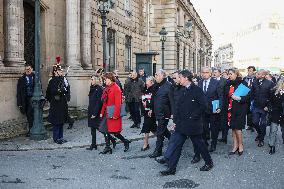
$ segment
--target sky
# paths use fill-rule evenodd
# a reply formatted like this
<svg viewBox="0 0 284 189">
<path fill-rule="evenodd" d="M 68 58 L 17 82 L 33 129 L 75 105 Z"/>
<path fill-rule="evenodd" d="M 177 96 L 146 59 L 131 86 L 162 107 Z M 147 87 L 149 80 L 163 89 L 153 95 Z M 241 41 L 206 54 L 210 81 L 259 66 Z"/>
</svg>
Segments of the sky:
<svg viewBox="0 0 284 189">
<path fill-rule="evenodd" d="M 214 48 L 223 42 L 227 38 L 228 38 L 238 31 L 247 27 L 257 24 L 259 18 L 265 14 L 272 12 L 277 12 L 283 16 L 284 16 L 284 0 L 190 0 L 198 13 L 205 24 L 211 35 L 213 40 L 213 44 Z"/>
</svg>

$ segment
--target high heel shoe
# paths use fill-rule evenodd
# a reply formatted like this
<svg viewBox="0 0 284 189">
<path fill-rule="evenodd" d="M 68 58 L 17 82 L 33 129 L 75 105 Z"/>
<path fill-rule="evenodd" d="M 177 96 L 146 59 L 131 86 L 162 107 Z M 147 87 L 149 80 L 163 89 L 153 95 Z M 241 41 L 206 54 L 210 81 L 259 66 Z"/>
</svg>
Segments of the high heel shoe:
<svg viewBox="0 0 284 189">
<path fill-rule="evenodd" d="M 109 147 L 105 147 L 105 149 L 101 152 L 98 154 L 108 154 L 106 153 L 112 154 L 112 149 Z"/>
<path fill-rule="evenodd" d="M 244 151 L 238 151 L 238 155 L 241 156 L 242 155 Z"/>
<path fill-rule="evenodd" d="M 145 151 L 150 149 L 149 143 L 144 149 L 142 146 L 141 151 Z"/>
<path fill-rule="evenodd" d="M 271 155 L 275 153 L 275 146 L 270 146 L 270 149 L 269 154 Z"/>
<path fill-rule="evenodd" d="M 124 151 L 125 152 L 127 152 L 129 149 L 129 144 L 132 142 L 128 140 L 127 139 L 124 143 L 125 148 Z"/>
<path fill-rule="evenodd" d="M 234 151 L 229 152 L 228 156 L 229 155 L 233 155 L 237 153 L 239 149 L 238 148 Z"/>
</svg>

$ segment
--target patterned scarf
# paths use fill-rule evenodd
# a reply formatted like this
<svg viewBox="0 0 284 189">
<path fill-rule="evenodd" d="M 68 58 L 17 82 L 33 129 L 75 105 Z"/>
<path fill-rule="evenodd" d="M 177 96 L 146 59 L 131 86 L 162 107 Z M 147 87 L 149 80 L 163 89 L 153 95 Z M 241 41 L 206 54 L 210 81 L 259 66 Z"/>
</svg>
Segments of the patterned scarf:
<svg viewBox="0 0 284 189">
<path fill-rule="evenodd" d="M 234 92 L 234 90 L 235 90 L 233 85 L 230 85 L 230 87 L 229 92 L 227 97 L 229 102 L 228 109 L 228 126 L 230 127 L 231 116 L 231 112 L 232 106 L 233 101 L 231 97 Z"/>
</svg>

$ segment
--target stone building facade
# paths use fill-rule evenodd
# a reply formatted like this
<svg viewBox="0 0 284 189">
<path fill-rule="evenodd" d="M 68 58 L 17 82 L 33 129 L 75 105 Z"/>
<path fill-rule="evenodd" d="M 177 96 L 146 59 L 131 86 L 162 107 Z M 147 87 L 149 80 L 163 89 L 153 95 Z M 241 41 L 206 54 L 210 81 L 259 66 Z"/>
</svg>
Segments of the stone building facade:
<svg viewBox="0 0 284 189">
<path fill-rule="evenodd" d="M 200 67 L 205 65 L 210 66 L 211 62 L 210 55 L 211 37 L 198 14 L 189 0 L 114 0 L 107 16 L 107 60 L 110 70 L 119 70 L 122 79 L 126 77 L 130 69 L 135 69 L 136 65 L 135 53 L 154 51 L 160 53 L 161 45 L 159 34 L 161 27 L 165 26 L 169 33 L 165 46 L 166 50 L 165 57 L 165 69 L 170 72 L 176 69 L 189 68 L 196 72 L 200 72 Z M 71 87 L 71 99 L 70 106 L 82 108 L 86 107 L 88 103 L 87 99 L 90 75 L 97 69 L 103 67 L 102 32 L 102 23 L 98 7 L 97 0 L 41 0 L 41 78 L 44 94 L 56 55 L 61 57 L 61 64 L 66 68 L 70 66 L 68 77 Z M 24 62 L 34 63 L 34 2 L 30 0 L 0 0 L 0 112 L 0 138 L 11 137 L 25 132 L 25 119 L 20 113 L 16 105 L 16 89 L 17 81 L 24 69 Z M 184 28 L 187 19 L 193 21 L 193 30 L 188 36 Z M 157 67 L 161 66 L 161 57 L 156 56 Z"/>
<path fill-rule="evenodd" d="M 233 45 L 230 43 L 219 47 L 214 53 L 214 67 L 216 67 L 222 69 L 222 70 L 232 68 L 233 66 L 233 62 L 234 52 Z"/>
</svg>

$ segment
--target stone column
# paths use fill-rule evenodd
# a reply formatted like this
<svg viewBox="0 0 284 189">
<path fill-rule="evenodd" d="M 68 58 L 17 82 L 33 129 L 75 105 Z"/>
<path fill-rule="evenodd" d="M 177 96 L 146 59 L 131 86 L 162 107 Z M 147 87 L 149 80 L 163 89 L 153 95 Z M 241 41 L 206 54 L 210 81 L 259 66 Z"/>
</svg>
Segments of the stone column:
<svg viewBox="0 0 284 189">
<path fill-rule="evenodd" d="M 23 32 L 24 26 L 24 17 L 23 0 L 4 0 L 4 45 L 5 43 L 4 52 L 4 62 L 5 66 L 12 67 L 23 66 L 25 62 L 24 59 L 24 30 Z"/>
<path fill-rule="evenodd" d="M 91 10 L 92 0 L 81 0 L 81 12 L 80 23 L 81 27 L 80 28 L 81 32 L 80 30 L 81 37 L 80 35 L 81 41 L 81 63 L 83 68 L 86 69 L 92 69 L 91 56 L 91 25 L 92 15 Z"/>
<path fill-rule="evenodd" d="M 68 66 L 70 66 L 70 70 L 78 70 L 82 68 L 80 62 L 80 0 L 66 0 L 66 61 Z"/>
</svg>

